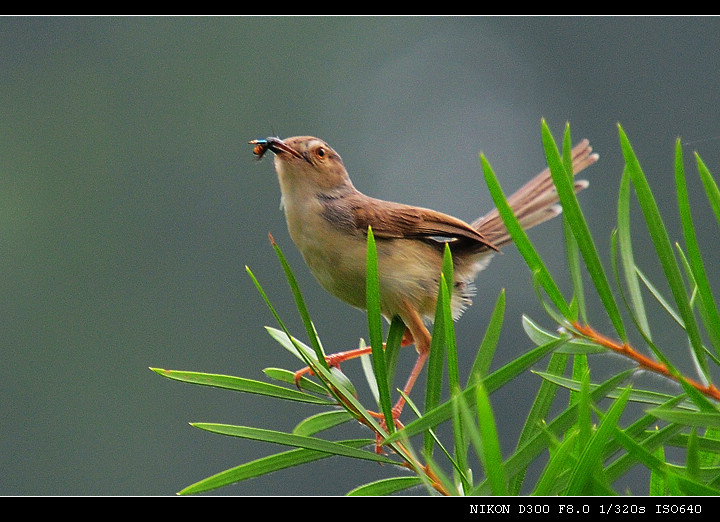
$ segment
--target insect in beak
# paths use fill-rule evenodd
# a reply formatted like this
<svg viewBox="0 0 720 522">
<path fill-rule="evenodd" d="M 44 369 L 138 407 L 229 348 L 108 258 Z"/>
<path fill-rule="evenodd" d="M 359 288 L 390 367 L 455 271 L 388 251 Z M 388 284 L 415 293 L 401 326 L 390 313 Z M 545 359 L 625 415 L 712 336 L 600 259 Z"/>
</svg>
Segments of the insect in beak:
<svg viewBox="0 0 720 522">
<path fill-rule="evenodd" d="M 258 160 L 261 159 L 268 149 L 277 154 L 282 154 L 284 153 L 299 159 L 305 159 L 303 155 L 287 144 L 282 140 L 276 137 L 271 137 L 264 139 L 258 139 L 252 140 L 248 143 L 255 145 L 253 152 Z"/>
<path fill-rule="evenodd" d="M 253 153 L 256 157 L 256 160 L 260 160 L 264 155 L 267 151 L 269 147 L 269 142 L 265 139 L 256 139 L 249 141 L 249 144 L 256 145 L 253 149 Z"/>
</svg>

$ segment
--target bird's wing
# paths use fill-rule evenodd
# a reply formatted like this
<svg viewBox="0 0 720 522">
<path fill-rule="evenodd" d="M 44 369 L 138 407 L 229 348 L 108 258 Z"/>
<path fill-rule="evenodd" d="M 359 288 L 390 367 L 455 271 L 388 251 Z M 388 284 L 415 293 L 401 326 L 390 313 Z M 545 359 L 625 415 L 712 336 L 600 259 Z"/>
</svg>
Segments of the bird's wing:
<svg viewBox="0 0 720 522">
<path fill-rule="evenodd" d="M 468 247 L 474 249 L 488 249 L 497 250 L 497 248 L 475 229 L 464 221 L 446 214 L 433 210 L 377 200 L 370 199 L 366 204 L 352 205 L 352 217 L 356 227 L 365 233 L 370 226 L 375 237 L 389 239 L 411 238 L 432 240 L 441 243 L 451 243 L 458 242 L 458 246 Z"/>
</svg>

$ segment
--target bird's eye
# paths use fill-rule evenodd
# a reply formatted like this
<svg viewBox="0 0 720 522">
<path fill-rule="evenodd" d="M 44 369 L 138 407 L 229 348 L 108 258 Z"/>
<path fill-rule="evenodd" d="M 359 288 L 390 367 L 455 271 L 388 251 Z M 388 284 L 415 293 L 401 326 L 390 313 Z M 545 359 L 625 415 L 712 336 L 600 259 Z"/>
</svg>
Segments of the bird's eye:
<svg viewBox="0 0 720 522">
<path fill-rule="evenodd" d="M 324 158 L 326 155 L 326 150 L 322 147 L 318 147 L 315 152 L 316 156 L 319 158 Z"/>
</svg>

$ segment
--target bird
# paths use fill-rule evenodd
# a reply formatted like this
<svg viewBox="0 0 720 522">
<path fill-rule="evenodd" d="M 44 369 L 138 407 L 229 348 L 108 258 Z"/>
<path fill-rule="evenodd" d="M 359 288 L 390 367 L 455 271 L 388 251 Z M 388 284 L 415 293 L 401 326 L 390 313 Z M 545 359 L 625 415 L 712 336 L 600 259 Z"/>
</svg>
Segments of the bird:
<svg viewBox="0 0 720 522">
<path fill-rule="evenodd" d="M 415 344 L 417 358 L 403 389 L 405 396 L 409 395 L 430 353 L 431 335 L 428 328 L 434 317 L 445 246 L 450 246 L 453 262 L 453 290 L 451 300 L 453 319 L 458 319 L 470 304 L 476 292 L 474 282 L 478 274 L 501 248 L 512 241 L 498 211 L 494 208 L 470 223 L 439 211 L 376 198 L 364 194 L 355 188 L 340 155 L 324 140 L 311 136 L 295 136 L 287 138 L 270 137 L 250 140 L 256 158 L 260 159 L 270 150 L 274 155 L 274 165 L 281 191 L 281 203 L 290 236 L 311 272 L 323 288 L 339 299 L 359 309 L 366 309 L 366 258 L 368 229 L 371 228 L 376 242 L 381 313 L 388 321 L 397 316 L 405 325 L 403 345 Z M 547 167 L 506 199 L 523 229 L 528 229 L 557 216 L 562 209 L 549 171 Z M 573 175 L 595 163 L 599 158 L 585 138 L 571 149 Z M 352 350 L 327 356 L 328 363 L 333 365 L 368 351 Z M 406 401 L 402 395 L 392 408 L 393 419 L 397 422 Z M 588 186 L 587 180 L 574 180 L 574 189 L 577 193 Z M 296 378 L 310 370 L 305 368 L 296 374 Z"/>
</svg>

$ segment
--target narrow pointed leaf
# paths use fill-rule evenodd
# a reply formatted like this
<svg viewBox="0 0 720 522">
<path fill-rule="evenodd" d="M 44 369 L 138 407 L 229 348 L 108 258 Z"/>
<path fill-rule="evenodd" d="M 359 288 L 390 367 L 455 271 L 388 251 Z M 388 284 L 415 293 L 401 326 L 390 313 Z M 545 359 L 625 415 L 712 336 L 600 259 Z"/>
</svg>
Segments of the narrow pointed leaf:
<svg viewBox="0 0 720 522">
<path fill-rule="evenodd" d="M 569 470 L 569 465 L 573 463 L 572 453 L 577 439 L 577 431 L 572 431 L 565 438 L 559 446 L 550 451 L 550 458 L 542 473 L 535 489 L 532 494 L 538 496 L 546 496 L 555 495 L 559 494 L 558 477 Z"/>
<path fill-rule="evenodd" d="M 602 465 L 603 451 L 610 438 L 615 433 L 620 416 L 624 410 L 628 400 L 631 388 L 628 387 L 613 404 L 607 413 L 597 429 L 590 438 L 571 477 L 569 485 L 566 493 L 569 495 L 578 495 L 583 494 L 588 484 L 588 480 L 593 477 L 593 472 L 597 467 Z"/>
<path fill-rule="evenodd" d="M 619 126 L 620 139 L 627 170 L 630 176 L 651 237 L 659 259 L 690 340 L 691 347 L 694 352 L 703 375 L 707 376 L 709 371 L 698 327 L 692 311 L 679 267 L 675 258 L 672 246 L 666 229 L 663 222 L 655 199 L 646 178 L 634 153 L 629 141 L 622 128 Z"/>
<path fill-rule="evenodd" d="M 577 320 L 579 316 L 587 324 L 587 320 L 583 282 L 580 264 L 580 253 L 577 241 L 573 234 L 569 216 L 565 213 L 562 214 L 563 227 L 566 249 L 566 257 L 571 280 L 573 285 L 573 303 L 575 303 L 578 310 L 578 315 L 574 315 L 573 319 Z M 571 184 L 573 183 L 572 150 L 572 140 L 570 134 L 570 126 L 566 125 L 563 142 L 562 161 L 564 169 Z"/>
<path fill-rule="evenodd" d="M 522 325 L 524 330 L 528 336 L 537 346 L 561 339 L 566 339 L 566 343 L 556 351 L 559 353 L 577 354 L 598 353 L 603 353 L 608 350 L 600 346 L 585 339 L 579 338 L 572 338 L 567 334 L 559 335 L 548 331 L 544 329 L 537 323 L 527 316 L 523 314 L 522 321 Z"/>
<path fill-rule="evenodd" d="M 290 266 L 280 248 L 271 237 L 271 242 L 285 274 L 295 300 L 297 308 L 299 312 L 319 364 L 328 369 L 328 365 L 325 359 L 324 354 L 312 322 L 306 305 L 299 286 Z"/>
<path fill-rule="evenodd" d="M 674 396 L 658 392 L 647 390 L 632 389 L 629 400 L 635 402 L 643 404 L 660 405 L 674 397 Z M 568 378 L 560 375 L 536 371 L 534 373 L 548 381 L 564 388 L 574 391 L 580 391 L 582 384 L 580 381 Z M 695 407 L 690 404 L 687 400 L 678 406 L 679 408 L 688 409 L 695 411 Z M 615 399 L 619 397 L 619 392 L 613 390 L 606 397 Z M 590 383 L 590 389 L 594 390 L 598 385 Z"/>
<path fill-rule="evenodd" d="M 651 337 L 650 329 L 639 284 L 633 253 L 630 228 L 630 178 L 625 171 L 621 179 L 618 201 L 617 222 L 618 220 L 617 236 L 619 246 L 618 250 L 622 263 L 624 278 L 628 289 L 627 293 L 637 321 L 641 330 L 647 338 Z"/>
<path fill-rule="evenodd" d="M 663 496 L 667 495 L 667 473 L 665 469 L 659 471 L 656 469 L 652 469 L 650 477 L 649 496 Z M 660 461 L 665 462 L 665 454 L 664 449 L 661 445 L 651 454 Z"/>
<path fill-rule="evenodd" d="M 495 420 L 489 397 L 484 387 L 481 384 L 476 387 L 476 403 L 479 434 L 482 442 L 481 446 L 482 456 L 485 471 L 490 488 L 494 495 L 507 495 L 507 488 L 503 462 Z"/>
<path fill-rule="evenodd" d="M 540 427 L 547 418 L 559 387 L 548 380 L 543 380 L 539 388 L 528 415 L 517 443 L 516 449 L 522 447 L 529 439 L 540 431 Z M 546 373 L 553 375 L 562 375 L 567 365 L 568 355 L 564 353 L 560 353 L 557 349 L 551 356 L 546 369 Z M 521 470 L 509 481 L 509 489 L 511 495 L 519 495 L 525 478 L 525 470 Z"/>
<path fill-rule="evenodd" d="M 212 423 L 191 423 L 191 425 L 203 430 L 219 434 L 249 439 L 325 452 L 335 455 L 374 461 L 390 464 L 398 463 L 378 453 L 352 448 L 341 444 L 312 437 L 297 435 L 271 430 L 242 426 Z"/>
<path fill-rule="evenodd" d="M 431 341 L 430 353 L 428 358 L 425 397 L 425 412 L 431 411 L 437 407 L 440 402 L 442 391 L 443 376 L 446 342 L 445 338 L 446 332 L 445 324 L 446 316 L 443 307 L 443 303 L 447 301 L 447 286 L 442 283 L 439 286 L 433 330 Z M 424 436 L 424 453 L 431 457 L 434 444 L 434 438 L 430 432 L 426 432 Z"/>
<path fill-rule="evenodd" d="M 686 467 L 689 478 L 697 479 L 700 473 L 699 462 L 697 429 L 694 426 L 691 431 L 688 443 L 686 457 Z"/>
<path fill-rule="evenodd" d="M 707 275 L 697 239 L 691 213 L 689 197 L 686 182 L 682 157 L 682 146 L 678 138 L 676 145 L 675 173 L 676 177 L 676 190 L 678 198 L 678 203 L 687 253 L 688 262 L 692 268 L 693 277 L 699 293 L 701 316 L 704 321 L 706 330 L 716 353 L 720 353 L 720 318 Z"/>
<path fill-rule="evenodd" d="M 157 374 L 167 378 L 188 383 L 214 387 L 284 399 L 293 401 L 327 405 L 334 403 L 324 398 L 281 386 L 254 380 L 225 375 L 196 372 L 179 371 L 150 368 Z"/>
<path fill-rule="evenodd" d="M 453 262 L 450 249 L 446 243 L 444 252 L 441 284 L 445 284 L 447 292 L 446 292 L 442 307 L 444 315 L 445 339 L 447 349 L 448 367 L 448 380 L 451 393 L 455 393 L 460 389 L 459 378 L 459 367 L 452 306 L 454 287 Z"/>
<path fill-rule="evenodd" d="M 326 458 L 333 456 L 325 452 L 303 449 L 296 449 L 261 458 L 229 469 L 197 482 L 181 490 L 177 495 L 185 495 L 202 493 L 252 478 Z M 338 442 L 351 448 L 359 448 L 373 442 L 368 439 Z"/>
<path fill-rule="evenodd" d="M 264 368 L 263 373 L 272 379 L 289 384 L 296 385 L 295 376 L 295 372 L 279 368 Z M 327 390 L 319 384 L 303 376 L 297 383 L 297 387 L 305 391 L 323 394 L 327 394 Z"/>
<path fill-rule="evenodd" d="M 266 327 L 266 330 L 271 337 L 292 354 L 302 361 L 312 369 L 315 369 L 319 364 L 314 351 L 296 338 L 289 335 L 282 323 L 281 325 L 283 329 L 278 329 L 271 327 Z M 336 367 L 332 367 L 326 370 L 333 376 L 334 382 L 334 386 L 347 390 L 352 394 L 356 394 L 354 386 L 345 374 Z"/>
<path fill-rule="evenodd" d="M 505 225 L 515 244 L 532 273 L 536 274 L 539 282 L 556 308 L 566 317 L 571 316 L 569 307 L 557 286 L 525 232 L 522 228 L 509 205 L 490 164 L 483 154 L 480 157 L 485 180 L 493 200 Z"/>
<path fill-rule="evenodd" d="M 698 154 L 696 152 L 695 156 L 699 174 L 707 195 L 708 199 L 719 225 L 720 225 L 720 190 L 712 175 Z"/>
<path fill-rule="evenodd" d="M 385 361 L 388 378 L 388 384 L 392 389 L 393 380 L 395 373 L 395 369 L 398 361 L 402 341 L 406 327 L 401 319 L 397 316 L 392 318 L 387 337 L 385 351 Z"/>
<path fill-rule="evenodd" d="M 720 412 L 697 412 L 670 410 L 659 408 L 648 410 L 648 413 L 666 421 L 690 426 L 710 428 L 720 428 Z"/>
<path fill-rule="evenodd" d="M 319 413 L 305 419 L 296 425 L 292 432 L 295 435 L 311 436 L 319 432 L 336 426 L 354 419 L 346 410 L 333 410 Z"/>
<path fill-rule="evenodd" d="M 316 357 L 310 357 L 306 355 L 301 346 L 292 336 L 272 304 L 267 295 L 252 271 L 246 265 L 246 270 L 266 304 L 287 338 L 294 346 L 298 355 L 302 358 L 307 365 L 314 369 L 316 367 L 322 367 L 324 366 L 317 361 L 318 357 L 324 361 L 324 355 L 316 353 Z M 275 251 L 279 252 L 279 248 Z M 322 352 L 321 348 L 318 352 Z M 328 368 L 326 364 L 324 368 Z"/>
<path fill-rule="evenodd" d="M 420 477 L 393 477 L 391 478 L 379 480 L 359 487 L 354 489 L 346 494 L 349 496 L 383 496 L 388 495 L 424 484 Z"/>
<path fill-rule="evenodd" d="M 626 335 L 620 312 L 613 295 L 588 226 L 580 208 L 571 179 L 564 168 L 556 144 L 547 126 L 543 120 L 542 131 L 543 143 L 549 168 L 563 208 L 563 213 L 567 215 L 567 221 L 571 227 L 589 274 L 608 315 L 621 339 L 626 339 Z"/>
<path fill-rule="evenodd" d="M 494 354 L 498 344 L 499 338 L 502 328 L 504 317 L 506 297 L 503 289 L 498 297 L 475 360 L 469 373 L 467 385 L 474 383 L 475 381 L 488 373 L 492 360 Z"/>
<path fill-rule="evenodd" d="M 375 375 L 381 410 L 384 415 L 387 428 L 392 432 L 395 426 L 393 422 L 389 383 L 385 362 L 385 355 L 383 349 L 382 315 L 381 314 L 379 276 L 377 251 L 372 227 L 368 227 L 367 235 L 366 284 L 367 315 L 372 354 L 372 362 Z"/>
</svg>

